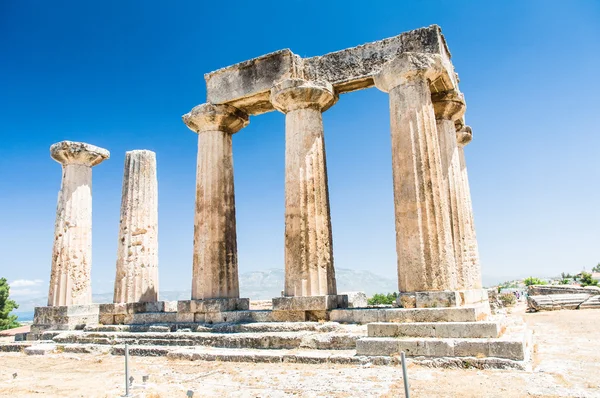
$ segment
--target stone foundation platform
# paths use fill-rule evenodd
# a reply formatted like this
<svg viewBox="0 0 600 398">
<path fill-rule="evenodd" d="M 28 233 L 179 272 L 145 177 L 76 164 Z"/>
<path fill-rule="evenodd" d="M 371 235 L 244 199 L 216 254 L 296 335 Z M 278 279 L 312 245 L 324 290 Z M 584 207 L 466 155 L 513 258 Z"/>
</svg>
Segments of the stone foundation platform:
<svg viewBox="0 0 600 398">
<path fill-rule="evenodd" d="M 60 352 L 94 353 L 105 352 L 122 356 L 123 344 L 129 344 L 131 355 L 164 356 L 180 359 L 250 362 L 280 362 L 372 364 L 389 365 L 398 364 L 397 355 L 403 350 L 411 360 L 447 363 L 451 366 L 517 368 L 525 368 L 531 347 L 530 335 L 522 324 L 508 324 L 502 316 L 491 316 L 484 305 L 430 308 L 368 308 L 362 309 L 334 308 L 331 299 L 323 298 L 303 301 L 314 309 L 315 301 L 327 308 L 313 311 L 324 311 L 332 321 L 310 321 L 286 322 L 277 321 L 281 313 L 294 314 L 298 312 L 305 314 L 312 310 L 302 310 L 302 301 L 283 298 L 276 302 L 274 310 L 235 310 L 235 308 L 248 308 L 246 299 L 235 299 L 224 301 L 192 301 L 98 305 L 98 317 L 106 321 L 112 318 L 113 324 L 77 324 L 77 328 L 47 329 L 36 335 L 37 342 L 26 353 L 33 355 L 48 355 L 56 350 Z M 23 350 L 33 343 L 0 346 L 0 351 Z M 118 324 L 114 322 L 121 319 L 130 323 Z"/>
<path fill-rule="evenodd" d="M 443 291 L 412 292 L 408 293 L 400 293 L 397 302 L 398 306 L 405 308 L 426 308 L 449 307 L 459 307 L 467 305 L 480 305 L 489 306 L 488 293 L 486 289 L 477 289 L 473 290 Z"/>
</svg>

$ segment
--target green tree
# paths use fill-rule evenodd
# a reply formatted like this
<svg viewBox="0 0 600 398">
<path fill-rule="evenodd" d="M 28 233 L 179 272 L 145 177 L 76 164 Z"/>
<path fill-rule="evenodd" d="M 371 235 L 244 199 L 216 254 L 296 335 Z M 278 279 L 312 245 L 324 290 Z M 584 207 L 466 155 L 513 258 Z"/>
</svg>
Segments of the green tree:
<svg viewBox="0 0 600 398">
<path fill-rule="evenodd" d="M 542 280 L 538 278 L 533 277 L 529 277 L 524 279 L 524 283 L 526 286 L 537 285 L 544 285 L 547 283 Z"/>
<path fill-rule="evenodd" d="M 592 272 L 600 272 L 600 263 L 597 264 L 597 265 L 592 268 Z"/>
<path fill-rule="evenodd" d="M 570 282 L 570 280 L 565 278 L 566 279 L 562 279 L 559 283 L 563 285 L 568 285 Z"/>
<path fill-rule="evenodd" d="M 14 300 L 10 300 L 9 297 L 10 286 L 5 278 L 0 278 L 0 330 L 4 330 L 14 328 L 21 325 L 17 322 L 17 315 L 10 315 L 11 310 L 19 308 L 17 304 Z"/>
<path fill-rule="evenodd" d="M 395 291 L 394 293 L 382 294 L 376 294 L 372 297 L 368 299 L 368 305 L 381 305 L 383 304 L 388 305 L 393 304 L 396 300 L 398 296 L 398 295 Z"/>
<path fill-rule="evenodd" d="M 593 279 L 591 274 L 586 272 L 582 272 L 580 278 L 580 282 L 581 286 L 598 286 L 598 280 Z"/>
</svg>

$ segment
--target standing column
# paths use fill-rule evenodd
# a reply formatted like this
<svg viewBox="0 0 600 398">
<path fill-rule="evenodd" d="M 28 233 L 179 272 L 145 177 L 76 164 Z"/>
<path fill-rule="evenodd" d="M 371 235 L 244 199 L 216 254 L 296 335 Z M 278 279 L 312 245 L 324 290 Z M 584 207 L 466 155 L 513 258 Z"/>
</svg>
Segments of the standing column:
<svg viewBox="0 0 600 398">
<path fill-rule="evenodd" d="M 158 197 L 155 153 L 146 149 L 126 152 L 122 194 L 120 225 L 118 245 L 114 298 L 114 303 L 139 302 L 154 302 L 158 300 Z"/>
<path fill-rule="evenodd" d="M 109 158 L 109 152 L 104 149 L 84 143 L 65 141 L 50 146 L 51 157 L 62 165 L 62 181 L 58 199 L 49 293 L 48 298 L 48 306 L 64 306 L 92 304 L 91 282 L 90 277 L 92 257 L 92 196 L 91 192 L 92 182 L 92 167 Z"/>
<path fill-rule="evenodd" d="M 464 126 L 463 121 L 456 122 L 458 126 L 457 134 L 458 152 L 460 172 L 460 184 L 457 184 L 461 191 L 459 196 L 460 200 L 459 205 L 462 209 L 464 216 L 463 226 L 462 230 L 464 235 L 463 268 L 465 284 L 466 289 L 482 289 L 481 269 L 479 257 L 478 246 L 475 229 L 472 204 L 469 184 L 464 152 L 464 148 L 472 139 L 472 131 L 470 126 Z"/>
<path fill-rule="evenodd" d="M 274 107 L 286 115 L 286 144 L 285 217 L 285 296 L 320 296 L 337 294 L 332 247 L 332 237 L 323 129 L 322 113 L 338 100 L 330 83 L 320 82 L 310 82 L 299 79 L 288 79 L 274 86 L 271 91 L 271 101 Z"/>
<path fill-rule="evenodd" d="M 396 222 L 399 292 L 409 292 L 451 290 L 455 289 L 456 281 L 453 271 L 455 267 L 447 199 L 443 187 L 441 155 L 429 85 L 431 81 L 442 73 L 441 59 L 436 55 L 416 53 L 404 53 L 385 65 L 379 74 L 374 77 L 377 88 L 389 93 L 391 125 L 392 156 Z"/>
<path fill-rule="evenodd" d="M 190 129 L 198 133 L 198 147 L 193 262 L 192 299 L 231 298 L 239 298 L 239 291 L 236 230 L 232 146 L 232 135 L 248 124 L 248 116 L 242 111 L 232 106 L 224 105 L 203 104 L 193 108 L 191 112 L 183 116 L 183 120 Z"/>
<path fill-rule="evenodd" d="M 465 280 L 465 266 L 464 261 L 466 249 L 464 237 L 464 213 L 461 204 L 461 188 L 456 184 L 461 184 L 462 180 L 456 135 L 455 122 L 464 115 L 466 108 L 463 95 L 455 90 L 445 92 L 435 93 L 432 97 L 441 152 L 442 176 L 445 194 L 447 198 L 453 246 L 456 268 L 452 270 L 455 275 L 457 289 L 464 289 L 466 285 Z"/>
</svg>

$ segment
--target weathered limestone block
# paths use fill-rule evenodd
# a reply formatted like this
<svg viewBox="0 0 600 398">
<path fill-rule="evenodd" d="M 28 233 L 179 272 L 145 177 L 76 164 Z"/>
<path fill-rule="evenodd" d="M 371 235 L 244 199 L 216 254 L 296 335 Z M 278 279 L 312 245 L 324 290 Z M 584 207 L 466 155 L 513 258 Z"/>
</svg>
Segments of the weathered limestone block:
<svg viewBox="0 0 600 398">
<path fill-rule="evenodd" d="M 232 135 L 248 124 L 248 116 L 237 108 L 227 105 L 202 104 L 193 108 L 191 112 L 183 116 L 183 120 L 190 129 L 198 133 L 198 150 L 196 196 L 192 290 L 192 299 L 227 298 L 239 298 L 239 292 L 234 189 L 232 142 Z"/>
<path fill-rule="evenodd" d="M 466 224 L 463 206 L 460 205 L 462 201 L 462 178 L 458 148 L 456 137 L 455 122 L 464 115 L 466 108 L 463 95 L 456 91 L 452 90 L 448 92 L 437 93 L 432 96 L 440 148 L 442 167 L 442 178 L 450 216 L 450 220 L 454 253 L 456 268 L 450 271 L 455 274 L 456 282 L 456 288 L 460 289 L 469 288 L 465 282 L 468 277 L 466 273 L 470 271 L 468 264 L 462 264 L 467 252 L 464 229 Z"/>
<path fill-rule="evenodd" d="M 114 303 L 135 302 L 154 302 L 158 300 L 158 187 L 156 169 L 156 156 L 154 152 L 146 150 L 135 150 L 126 153 L 122 195 L 120 225 L 114 293 Z"/>
<path fill-rule="evenodd" d="M 310 82 L 299 79 L 288 79 L 274 86 L 271 92 L 271 101 L 274 107 L 286 114 L 286 142 L 285 223 L 285 296 L 323 296 L 336 294 L 336 285 L 333 261 L 331 224 L 323 130 L 322 113 L 336 102 L 337 98 L 330 84 L 321 82 Z"/>
<path fill-rule="evenodd" d="M 448 204 L 442 177 L 442 164 L 434 111 L 431 99 L 430 82 L 443 73 L 441 56 L 421 53 L 404 53 L 385 65 L 375 79 L 376 87 L 389 93 L 390 105 L 392 152 L 398 264 L 399 290 L 405 292 L 455 290 L 456 285 L 454 256 Z"/>
<path fill-rule="evenodd" d="M 208 102 L 218 104 L 225 103 L 239 108 L 252 115 L 271 111 L 275 108 L 269 101 L 269 91 L 272 86 L 283 80 L 291 78 L 300 78 L 311 81 L 327 81 L 331 83 L 338 94 L 366 88 L 373 86 L 373 75 L 379 72 L 384 64 L 404 52 L 418 52 L 441 55 L 444 71 L 431 82 L 431 92 L 446 91 L 457 85 L 457 78 L 450 60 L 450 54 L 440 28 L 436 24 L 428 27 L 406 32 L 394 37 L 319 56 L 302 59 L 287 49 L 264 55 L 260 57 L 224 68 L 205 75 Z"/>
<path fill-rule="evenodd" d="M 343 295 L 348 296 L 348 308 L 366 308 L 368 305 L 368 298 L 365 292 L 345 292 L 340 294 Z"/>
<path fill-rule="evenodd" d="M 51 157 L 62 165 L 62 183 L 58 198 L 49 292 L 48 299 L 48 306 L 59 306 L 91 304 L 91 284 L 90 277 L 92 256 L 91 251 L 92 235 L 92 167 L 109 158 L 109 151 L 89 144 L 68 141 L 64 141 L 53 145 L 50 149 Z"/>
<path fill-rule="evenodd" d="M 327 295 L 325 296 L 295 297 L 279 297 L 273 299 L 273 311 L 324 311 L 339 308 L 348 308 L 348 296 L 344 295 Z"/>
<path fill-rule="evenodd" d="M 95 304 L 88 304 L 86 305 L 54 306 L 40 307 L 36 307 L 34 311 L 34 317 L 31 332 L 28 336 L 28 340 L 37 340 L 45 330 L 67 330 L 82 329 L 87 326 L 94 326 L 98 325 L 99 319 L 99 305 Z"/>
<path fill-rule="evenodd" d="M 462 126 L 465 122 L 459 119 L 457 122 L 459 128 L 457 131 L 457 139 L 461 181 L 457 186 L 461 192 L 459 193 L 458 198 L 460 199 L 459 206 L 462 210 L 463 217 L 461 223 L 462 227 L 461 232 L 463 236 L 461 241 L 463 246 L 462 253 L 462 264 L 463 279 L 466 289 L 480 289 L 482 285 L 481 269 L 479 257 L 478 245 L 476 236 L 471 197 L 467 170 L 464 152 L 464 148 L 472 139 L 472 129 L 468 126 Z"/>
</svg>

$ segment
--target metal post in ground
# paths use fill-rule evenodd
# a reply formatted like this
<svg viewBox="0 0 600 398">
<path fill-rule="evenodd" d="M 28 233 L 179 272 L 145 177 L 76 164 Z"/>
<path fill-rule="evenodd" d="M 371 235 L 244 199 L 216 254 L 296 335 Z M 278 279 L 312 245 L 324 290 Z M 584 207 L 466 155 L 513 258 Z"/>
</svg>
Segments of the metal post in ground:
<svg viewBox="0 0 600 398">
<path fill-rule="evenodd" d="M 125 391 L 125 397 L 130 397 L 129 390 L 129 369 L 128 365 L 129 357 L 129 351 L 128 344 L 125 344 L 124 352 L 125 354 L 125 380 L 126 384 Z"/>
<path fill-rule="evenodd" d="M 409 388 L 407 372 L 406 361 L 405 353 L 401 351 L 401 361 L 403 374 L 403 378 L 405 394 L 405 398 L 410 398 Z"/>
</svg>

